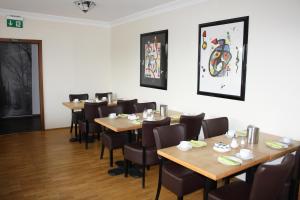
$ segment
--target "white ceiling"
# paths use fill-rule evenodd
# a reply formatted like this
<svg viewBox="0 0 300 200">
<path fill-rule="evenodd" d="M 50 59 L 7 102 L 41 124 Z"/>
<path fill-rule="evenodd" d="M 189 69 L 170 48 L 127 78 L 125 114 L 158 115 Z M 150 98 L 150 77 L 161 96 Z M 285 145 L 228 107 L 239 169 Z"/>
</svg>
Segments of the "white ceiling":
<svg viewBox="0 0 300 200">
<path fill-rule="evenodd" d="M 93 0 L 96 2 L 96 6 L 86 14 L 81 11 L 73 3 L 74 0 L 0 0 L 0 8 L 5 9 L 21 11 L 36 13 L 59 16 L 75 18 L 79 18 L 106 22 L 110 22 L 138 13 L 161 6 L 166 6 L 170 3 L 181 1 L 187 1 L 185 0 Z"/>
</svg>

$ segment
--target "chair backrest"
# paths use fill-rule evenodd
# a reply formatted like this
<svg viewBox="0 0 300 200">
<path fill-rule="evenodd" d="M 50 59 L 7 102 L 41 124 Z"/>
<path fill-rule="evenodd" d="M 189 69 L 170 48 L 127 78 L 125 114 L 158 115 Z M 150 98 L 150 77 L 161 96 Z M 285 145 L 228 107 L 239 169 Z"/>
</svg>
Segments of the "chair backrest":
<svg viewBox="0 0 300 200">
<path fill-rule="evenodd" d="M 205 114 L 206 113 L 201 113 L 201 114 L 193 116 L 187 115 L 181 115 L 179 124 L 180 123 L 183 124 L 185 124 L 186 128 L 186 140 L 188 140 L 197 139 L 201 129 L 203 118 L 204 120 Z"/>
<path fill-rule="evenodd" d="M 134 100 L 119 100 L 117 101 L 117 105 L 119 105 L 123 107 L 123 110 L 124 114 L 130 114 L 135 113 L 134 107 L 133 105 L 137 103 L 137 99 L 132 99 Z"/>
<path fill-rule="evenodd" d="M 156 102 L 147 102 L 145 103 L 138 103 L 134 104 L 134 109 L 135 113 L 140 113 L 144 111 L 145 109 L 149 109 L 156 110 Z"/>
<path fill-rule="evenodd" d="M 155 141 L 153 131 L 154 128 L 162 126 L 170 125 L 170 123 L 171 119 L 168 117 L 166 118 L 161 120 L 155 121 L 143 121 L 142 128 L 142 146 L 147 148 L 148 147 L 155 147 Z"/>
<path fill-rule="evenodd" d="M 202 127 L 205 139 L 208 138 L 221 135 L 226 133 L 228 130 L 228 118 L 226 117 L 222 117 L 218 118 L 203 120 L 202 123 Z"/>
<path fill-rule="evenodd" d="M 284 158 L 281 163 L 282 164 L 274 165 L 260 165 L 256 172 L 250 194 L 250 196 L 249 200 L 277 200 L 280 194 L 284 187 L 285 182 L 287 181 L 288 177 L 290 177 L 295 163 L 295 157 L 293 154 L 289 154 L 284 157 Z"/>
<path fill-rule="evenodd" d="M 90 97 L 89 96 L 88 94 L 69 94 L 69 100 L 72 101 L 75 99 L 82 100 L 86 100 Z"/>
<path fill-rule="evenodd" d="M 98 109 L 99 113 L 99 117 L 109 117 L 107 116 L 111 113 L 116 113 L 117 115 L 123 113 L 123 109 L 122 107 L 118 105 L 114 106 L 109 106 L 105 105 L 107 106 L 100 106 Z"/>
<path fill-rule="evenodd" d="M 98 118 L 99 117 L 99 113 L 98 108 L 101 106 L 106 106 L 107 104 L 107 102 L 93 103 L 89 102 L 85 102 L 84 107 L 84 116 L 85 120 L 86 120 L 91 123 L 93 123 L 95 118 Z"/>
<path fill-rule="evenodd" d="M 174 124 L 176 125 L 167 126 L 163 126 L 155 128 L 154 127 L 153 133 L 154 131 L 154 136 L 157 149 L 166 148 L 172 146 L 178 145 L 180 142 L 181 141 L 186 140 L 186 128 L 184 124 Z"/>
<path fill-rule="evenodd" d="M 108 98 L 108 94 L 112 94 L 112 92 L 109 92 L 105 93 L 95 93 L 95 98 L 98 98 L 100 100 L 104 97 Z"/>
</svg>

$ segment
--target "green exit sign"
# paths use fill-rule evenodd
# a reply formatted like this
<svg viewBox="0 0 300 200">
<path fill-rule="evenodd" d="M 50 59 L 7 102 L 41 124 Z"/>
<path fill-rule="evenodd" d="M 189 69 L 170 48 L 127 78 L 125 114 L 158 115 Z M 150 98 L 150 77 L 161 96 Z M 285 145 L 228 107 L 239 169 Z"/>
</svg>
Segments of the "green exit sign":
<svg viewBox="0 0 300 200">
<path fill-rule="evenodd" d="M 23 18 L 18 16 L 7 16 L 7 27 L 19 28 L 23 28 Z"/>
</svg>

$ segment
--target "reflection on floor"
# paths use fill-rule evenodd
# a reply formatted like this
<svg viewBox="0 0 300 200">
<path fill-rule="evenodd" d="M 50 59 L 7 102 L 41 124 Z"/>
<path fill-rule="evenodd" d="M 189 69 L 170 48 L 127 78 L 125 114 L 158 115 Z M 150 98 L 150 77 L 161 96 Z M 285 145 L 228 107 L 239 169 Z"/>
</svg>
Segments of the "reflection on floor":
<svg viewBox="0 0 300 200">
<path fill-rule="evenodd" d="M 84 144 L 74 143 L 69 143 L 69 129 L 60 129 L 56 130 L 41 132 L 32 132 L 28 134 L 21 133 L 4 135 L 0 136 L 0 200 L 10 199 L 19 200 L 30 200 L 34 199 L 45 200 L 91 199 L 104 200 L 130 200 L 134 199 L 139 200 L 153 200 L 155 196 L 157 183 L 158 167 L 151 167 L 149 171 L 146 171 L 146 189 L 141 189 L 141 179 L 137 178 L 118 176 L 112 177 L 107 174 L 109 167 L 109 157 L 108 152 L 105 148 L 104 159 L 99 161 L 99 144 L 97 140 L 93 143 L 89 145 L 89 149 L 85 151 Z M 160 200 L 176 199 L 175 195 L 164 188 L 162 188 Z M 202 189 L 192 194 L 185 196 L 184 200 L 202 200 Z M 116 150 L 114 153 L 115 160 L 123 160 L 122 150 Z"/>
<path fill-rule="evenodd" d="M 31 116 L 20 117 L 8 118 L 4 118 L 6 119 L 0 118 L 0 134 L 14 133 L 19 132 L 24 132 L 40 130 L 41 129 L 40 116 L 41 115 L 35 115 Z"/>
</svg>

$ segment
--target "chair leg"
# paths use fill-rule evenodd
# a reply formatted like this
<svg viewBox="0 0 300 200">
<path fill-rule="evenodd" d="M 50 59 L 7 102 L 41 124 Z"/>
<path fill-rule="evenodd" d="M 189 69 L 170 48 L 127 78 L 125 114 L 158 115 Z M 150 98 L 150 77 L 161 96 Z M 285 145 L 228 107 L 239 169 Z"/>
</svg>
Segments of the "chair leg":
<svg viewBox="0 0 300 200">
<path fill-rule="evenodd" d="M 86 126 L 85 131 L 86 129 L 85 143 L 85 149 L 88 149 L 88 141 L 89 129 L 89 125 L 87 121 L 86 122 Z"/>
<path fill-rule="evenodd" d="M 158 200 L 159 198 L 160 193 L 161 189 L 161 184 L 162 170 L 162 166 L 163 162 L 164 161 L 160 160 L 159 167 L 159 171 L 158 182 L 156 195 L 155 200 Z"/>
<path fill-rule="evenodd" d="M 97 138 L 99 142 L 100 140 L 100 132 L 97 132 Z"/>
<path fill-rule="evenodd" d="M 183 196 L 178 196 L 177 199 L 179 200 L 183 200 Z"/>
<path fill-rule="evenodd" d="M 150 165 L 147 165 L 147 169 L 149 172 L 150 168 Z"/>
<path fill-rule="evenodd" d="M 101 148 L 100 159 L 103 159 L 104 149 L 105 146 L 104 145 L 102 141 Z"/>
<path fill-rule="evenodd" d="M 147 148 L 143 147 L 143 153 L 142 157 L 143 155 L 142 162 L 143 162 L 142 167 L 142 188 L 145 188 L 145 175 L 146 161 L 146 149 Z"/>
<path fill-rule="evenodd" d="M 128 169 L 129 161 L 126 159 L 124 159 L 124 169 L 125 167 L 124 171 L 125 169 L 124 176 L 124 177 L 128 177 Z"/>
<path fill-rule="evenodd" d="M 111 149 L 110 152 L 110 167 L 113 167 L 113 149 Z"/>
<path fill-rule="evenodd" d="M 79 130 L 79 141 L 80 145 L 82 141 L 82 132 L 83 131 Z"/>
<path fill-rule="evenodd" d="M 143 163 L 142 170 L 142 188 L 145 188 L 145 168 L 146 168 L 144 164 Z"/>
<path fill-rule="evenodd" d="M 122 147 L 122 153 L 124 156 L 124 147 Z"/>
</svg>

